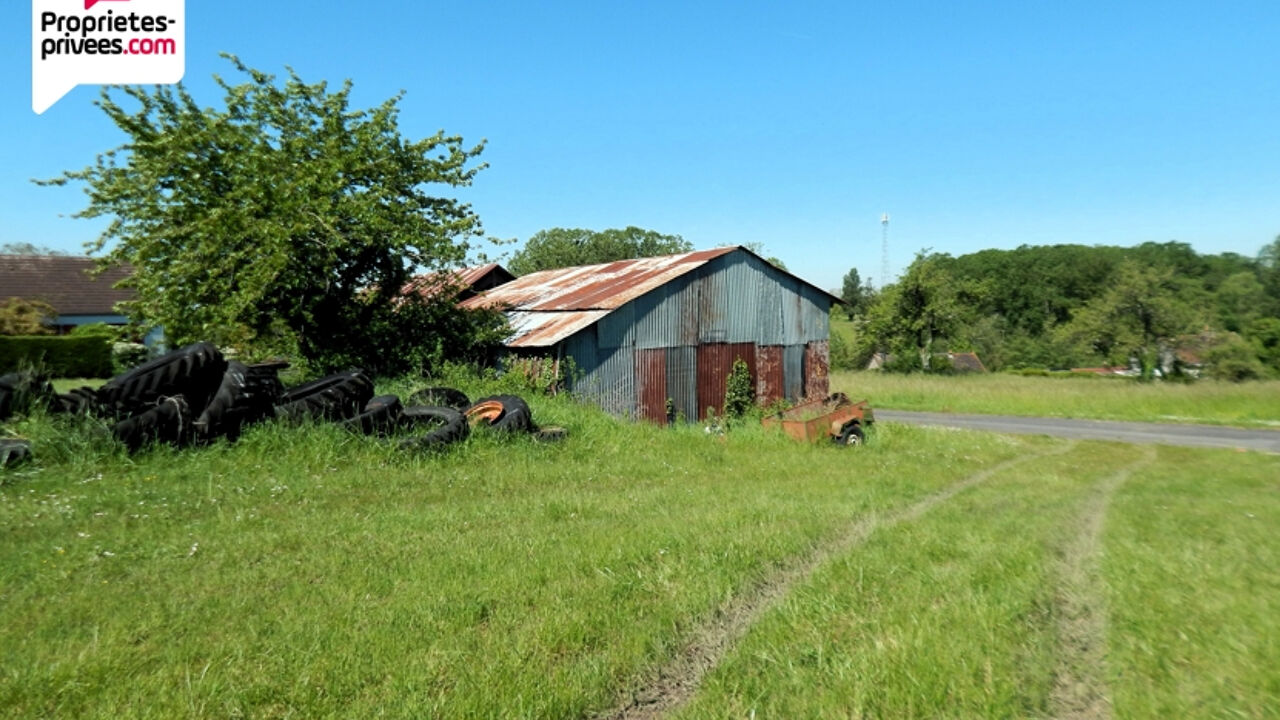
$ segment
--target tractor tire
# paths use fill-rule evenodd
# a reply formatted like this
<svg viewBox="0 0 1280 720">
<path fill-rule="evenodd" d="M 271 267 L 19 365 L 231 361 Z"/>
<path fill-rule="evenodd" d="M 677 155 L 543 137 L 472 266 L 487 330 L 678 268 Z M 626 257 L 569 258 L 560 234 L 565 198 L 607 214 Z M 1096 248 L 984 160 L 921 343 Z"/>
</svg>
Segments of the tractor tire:
<svg viewBox="0 0 1280 720">
<path fill-rule="evenodd" d="M 285 391 L 284 387 L 278 376 L 279 370 L 289 368 L 289 363 L 281 361 L 249 364 L 245 372 L 246 387 L 253 395 L 256 401 L 260 402 L 265 408 L 264 412 L 269 415 Z"/>
<path fill-rule="evenodd" d="M 0 469 L 15 467 L 30 459 L 31 455 L 29 442 L 25 440 L 4 438 L 0 440 Z"/>
<path fill-rule="evenodd" d="M 418 450 L 442 447 L 466 439 L 471 431 L 464 415 L 453 408 L 440 406 L 410 406 L 403 410 L 398 424 L 401 429 L 412 429 L 431 428 L 427 433 L 419 437 L 408 438 L 400 443 L 400 448 L 408 450 Z"/>
<path fill-rule="evenodd" d="M 170 352 L 111 379 L 97 391 L 98 400 L 106 414 L 121 419 L 146 411 L 162 398 L 182 394 L 190 406 L 202 409 L 219 389 L 227 364 L 220 351 L 211 343 L 201 342 Z"/>
<path fill-rule="evenodd" d="M 533 427 L 531 412 L 526 402 L 520 397 L 513 395 L 497 395 L 480 399 L 469 408 L 466 414 L 469 419 L 477 418 L 476 411 L 488 404 L 497 403 L 501 405 L 501 411 L 494 416 L 487 412 L 479 416 L 478 424 L 486 425 L 492 429 L 507 432 L 529 432 Z"/>
<path fill-rule="evenodd" d="M 100 408 L 98 403 L 96 390 L 87 386 L 71 389 L 68 393 L 58 394 L 56 398 L 56 404 L 52 411 L 59 413 L 77 415 L 94 415 L 98 413 Z"/>
<path fill-rule="evenodd" d="M 155 406 L 143 412 L 115 423 L 112 429 L 113 436 L 127 447 L 132 454 L 151 442 L 164 443 L 180 446 L 187 444 L 194 436 L 194 415 L 185 397 L 180 394 L 163 399 Z"/>
<path fill-rule="evenodd" d="M 271 415 L 273 411 L 272 397 L 260 386 L 250 385 L 248 377 L 249 367 L 236 361 L 230 361 L 218 390 L 196 419 L 195 424 L 196 438 L 201 442 L 210 442 L 223 436 L 233 442 L 237 440 L 244 428 Z"/>
<path fill-rule="evenodd" d="M 374 395 L 373 382 L 360 370 L 350 370 L 322 378 L 285 391 L 281 396 L 275 410 L 277 416 L 296 421 L 311 419 L 342 420 L 356 416 Z"/>
<path fill-rule="evenodd" d="M 407 404 L 413 406 L 438 406 L 449 407 L 461 412 L 466 410 L 472 404 L 466 394 L 457 389 L 445 387 L 428 387 L 415 392 L 408 397 Z"/>
<path fill-rule="evenodd" d="M 352 432 L 368 435 L 386 435 L 393 431 L 398 425 L 403 409 L 400 399 L 395 395 L 376 396 L 367 403 L 360 414 L 341 423 L 344 428 Z"/>
<path fill-rule="evenodd" d="M 49 410 L 57 410 L 56 394 L 52 385 L 45 376 L 30 372 L 15 372 L 0 375 L 0 422 L 15 415 L 28 413 L 33 407 L 42 406 Z"/>
</svg>

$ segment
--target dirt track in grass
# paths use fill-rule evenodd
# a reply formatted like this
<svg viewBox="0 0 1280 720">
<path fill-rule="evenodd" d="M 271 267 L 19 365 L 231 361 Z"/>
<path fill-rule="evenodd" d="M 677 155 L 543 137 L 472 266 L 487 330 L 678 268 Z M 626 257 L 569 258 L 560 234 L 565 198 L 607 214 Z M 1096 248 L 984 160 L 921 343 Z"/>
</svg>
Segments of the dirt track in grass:
<svg viewBox="0 0 1280 720">
<path fill-rule="evenodd" d="M 1050 716 L 1063 720 L 1106 720 L 1112 717 L 1111 702 L 1105 679 L 1105 650 L 1107 613 L 1100 581 L 1099 558 L 1102 532 L 1111 498 L 1135 470 L 1154 461 L 1156 457 L 1155 448 L 1147 447 L 1141 458 L 1122 470 L 1102 480 L 1086 502 L 1074 526 L 1078 529 L 1063 548 L 1056 570 L 1059 580 L 1058 592 L 1055 598 L 1059 655 L 1050 702 Z"/>
<path fill-rule="evenodd" d="M 1073 442 L 1065 446 L 1042 453 L 1011 459 L 975 473 L 899 511 L 883 516 L 869 516 L 854 522 L 830 541 L 821 545 L 749 592 L 734 598 L 693 634 L 692 639 L 672 662 L 653 673 L 644 684 L 632 690 L 624 702 L 597 717 L 611 720 L 649 720 L 666 716 L 686 704 L 695 693 L 707 672 L 713 669 L 763 615 L 782 601 L 795 585 L 805 580 L 826 562 L 855 548 L 877 530 L 916 520 L 938 505 L 1002 472 L 1038 459 L 1068 452 L 1076 446 Z"/>
</svg>

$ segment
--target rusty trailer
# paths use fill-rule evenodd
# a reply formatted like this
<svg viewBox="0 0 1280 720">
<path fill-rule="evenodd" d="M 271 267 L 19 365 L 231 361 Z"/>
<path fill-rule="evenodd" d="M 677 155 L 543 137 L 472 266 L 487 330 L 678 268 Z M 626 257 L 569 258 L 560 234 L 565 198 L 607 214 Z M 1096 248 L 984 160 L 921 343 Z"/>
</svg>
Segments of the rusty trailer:
<svg viewBox="0 0 1280 720">
<path fill-rule="evenodd" d="M 787 435 L 797 440 L 815 443 L 827 439 L 839 445 L 859 445 L 865 440 L 865 429 L 874 422 L 874 414 L 867 400 L 852 402 L 844 393 L 835 393 L 826 398 L 807 402 L 765 418 L 761 421 L 766 428 L 779 428 Z"/>
</svg>

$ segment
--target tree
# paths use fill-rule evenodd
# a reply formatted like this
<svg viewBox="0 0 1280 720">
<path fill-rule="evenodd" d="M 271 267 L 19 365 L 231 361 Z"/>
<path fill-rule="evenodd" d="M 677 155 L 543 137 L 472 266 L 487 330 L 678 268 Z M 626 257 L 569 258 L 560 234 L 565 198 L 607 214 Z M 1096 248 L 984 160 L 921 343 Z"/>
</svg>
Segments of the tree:
<svg viewBox="0 0 1280 720">
<path fill-rule="evenodd" d="M 678 235 L 666 235 L 650 230 L 630 226 L 624 229 L 611 229 L 597 232 L 589 229 L 552 228 L 540 231 L 530 238 L 522 249 L 514 254 L 507 266 L 513 274 L 522 275 L 548 269 L 605 263 L 619 260 L 675 254 L 692 251 L 692 245 Z"/>
<path fill-rule="evenodd" d="M 1149 268 L 1132 261 L 1125 261 L 1118 268 L 1111 285 L 1098 297 L 1086 303 L 1061 330 L 1067 339 L 1087 343 L 1100 355 L 1114 362 L 1125 362 L 1132 356 L 1140 362 L 1144 378 L 1150 378 L 1157 365 L 1160 351 L 1172 346 L 1172 341 L 1177 335 L 1194 330 L 1199 319 L 1190 304 L 1178 297 L 1179 286 L 1170 269 Z"/>
<path fill-rule="evenodd" d="M 263 350 L 295 349 L 320 370 L 355 363 L 375 372 L 402 372 L 436 320 L 458 321 L 456 313 L 423 306 L 448 300 L 399 296 L 411 273 L 459 265 L 482 228 L 468 204 L 427 192 L 431 185 L 468 186 L 483 165 L 473 164 L 484 144 L 467 148 L 460 137 L 439 133 L 416 142 L 400 136 L 398 95 L 367 111 L 350 108 L 351 81 L 332 93 L 325 83 L 306 84 L 291 70 L 283 83 L 226 55 L 247 81 L 236 86 L 214 76 L 225 95 L 223 109 L 200 108 L 184 86 L 106 87 L 97 103 L 129 139 L 85 168 L 43 183 L 85 182 L 90 204 L 76 216 L 114 218 L 90 249 L 107 251 L 103 264 L 130 263 L 136 272 L 124 283 L 137 289 L 138 299 L 127 307 L 134 323 L 163 326 L 170 341 L 180 344 L 200 339 Z"/>
<path fill-rule="evenodd" d="M 842 280 L 842 287 L 839 295 L 846 303 L 844 309 L 849 319 L 853 318 L 864 313 L 876 293 L 869 279 L 864 282 L 861 278 L 857 268 L 851 268 Z"/>
<path fill-rule="evenodd" d="M 56 318 L 58 313 L 52 306 L 40 301 L 13 297 L 0 302 L 0 335 L 39 335 L 52 334 L 52 330 L 45 324 L 46 320 Z"/>
<path fill-rule="evenodd" d="M 38 246 L 28 242 L 12 242 L 8 243 L 0 244 L 0 255 L 65 255 L 65 253 L 43 246 Z"/>
<path fill-rule="evenodd" d="M 880 351 L 892 352 L 904 368 L 918 366 L 906 356 L 914 354 L 927 370 L 930 356 L 936 349 L 935 342 L 956 338 L 966 315 L 964 289 L 942 266 L 946 256 L 920 251 L 899 282 L 884 289 L 868 313 L 868 328 Z"/>
</svg>

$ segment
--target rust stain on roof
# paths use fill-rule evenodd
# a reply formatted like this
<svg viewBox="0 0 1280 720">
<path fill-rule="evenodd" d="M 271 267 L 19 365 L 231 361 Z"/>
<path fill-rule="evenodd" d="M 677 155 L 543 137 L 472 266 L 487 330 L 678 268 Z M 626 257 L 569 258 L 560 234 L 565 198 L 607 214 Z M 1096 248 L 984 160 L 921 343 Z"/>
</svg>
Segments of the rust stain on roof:
<svg viewBox="0 0 1280 720">
<path fill-rule="evenodd" d="M 515 311 L 507 313 L 508 321 L 513 333 L 505 343 L 509 347 L 549 347 L 570 336 L 594 324 L 610 313 L 608 310 L 588 310 L 584 311 L 543 312 L 525 312 Z"/>
<path fill-rule="evenodd" d="M 599 265 L 573 267 L 543 271 L 526 275 L 462 303 L 463 307 L 486 307 L 525 311 L 547 312 L 593 310 L 613 310 L 716 258 L 734 251 L 738 247 L 727 247 L 667 256 L 618 261 Z"/>
</svg>

